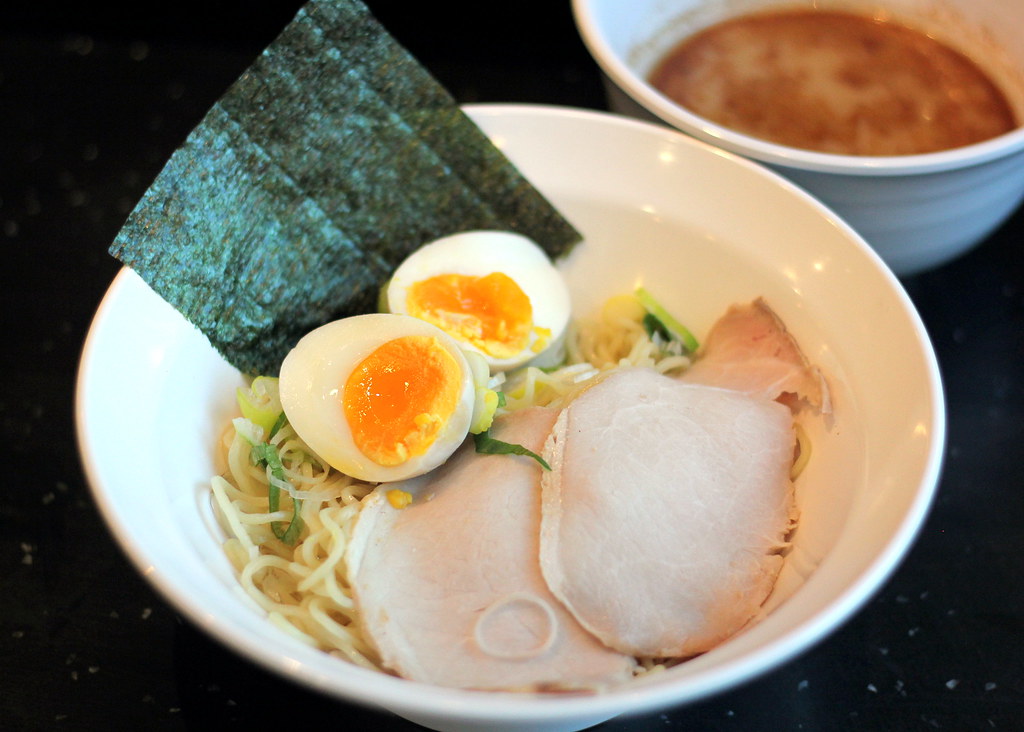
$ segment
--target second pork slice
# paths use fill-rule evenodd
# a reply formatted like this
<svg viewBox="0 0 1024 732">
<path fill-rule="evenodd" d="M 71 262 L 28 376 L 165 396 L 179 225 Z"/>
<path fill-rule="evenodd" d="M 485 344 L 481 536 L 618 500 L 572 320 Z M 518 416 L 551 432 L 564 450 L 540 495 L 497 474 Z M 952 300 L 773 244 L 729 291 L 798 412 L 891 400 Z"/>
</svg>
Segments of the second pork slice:
<svg viewBox="0 0 1024 732">
<path fill-rule="evenodd" d="M 541 568 L 549 587 L 583 625 L 611 648 L 639 657 L 687 657 L 707 650 L 745 626 L 770 592 L 782 564 L 781 551 L 795 515 L 789 471 L 793 461 L 794 439 L 791 410 L 776 402 L 730 390 L 680 382 L 644 368 L 617 372 L 583 393 L 562 411 L 544 451 L 552 470 L 542 478 Z"/>
</svg>

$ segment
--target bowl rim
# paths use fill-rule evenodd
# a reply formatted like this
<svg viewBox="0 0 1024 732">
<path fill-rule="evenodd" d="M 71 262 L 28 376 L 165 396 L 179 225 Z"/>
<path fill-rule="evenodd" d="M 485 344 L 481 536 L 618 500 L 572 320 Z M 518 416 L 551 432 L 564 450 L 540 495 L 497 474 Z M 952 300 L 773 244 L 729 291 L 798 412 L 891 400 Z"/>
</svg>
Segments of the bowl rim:
<svg viewBox="0 0 1024 732">
<path fill-rule="evenodd" d="M 74 405 L 77 442 L 83 470 L 100 513 L 126 556 L 167 601 L 210 637 L 263 668 L 328 695 L 353 703 L 386 709 L 412 720 L 456 718 L 463 722 L 567 723 L 590 718 L 595 723 L 624 713 L 638 714 L 693 701 L 734 687 L 779 666 L 809 649 L 862 607 L 896 569 L 921 528 L 936 491 L 945 450 L 946 414 L 940 372 L 927 332 L 907 293 L 866 243 L 861 252 L 875 260 L 882 274 L 890 281 L 925 349 L 933 421 L 927 460 L 912 501 L 897 530 L 864 571 L 820 613 L 752 653 L 725 662 L 679 684 L 625 685 L 597 695 L 565 696 L 449 689 L 402 679 L 352 665 L 349 670 L 359 682 L 338 686 L 329 675 L 318 674 L 279 650 L 257 648 L 245 634 L 183 599 L 180 589 L 148 563 L 145 549 L 124 530 L 116 509 L 105 500 L 100 471 L 90 447 L 94 438 L 86 419 L 85 401 L 98 334 L 103 316 L 113 308 L 119 293 L 134 275 L 127 267 L 120 271 L 102 299 L 84 341 L 78 368 Z M 585 122 L 631 129 L 711 150 L 774 179 L 828 213 L 827 209 L 807 194 L 761 166 L 664 127 L 603 112 L 550 105 L 488 103 L 462 106 L 470 116 L 514 116 L 574 118 Z M 839 220 L 838 225 L 859 242 L 859 236 Z"/>
<path fill-rule="evenodd" d="M 999 136 L 961 147 L 927 153 L 896 156 L 864 156 L 824 153 L 777 144 L 738 132 L 696 114 L 679 105 L 652 87 L 613 50 L 592 10 L 602 0 L 572 0 L 572 9 L 578 32 L 594 60 L 610 81 L 642 107 L 666 123 L 700 139 L 732 152 L 769 164 L 810 171 L 858 176 L 893 176 L 935 173 L 976 166 L 1024 151 L 1024 123 Z"/>
</svg>

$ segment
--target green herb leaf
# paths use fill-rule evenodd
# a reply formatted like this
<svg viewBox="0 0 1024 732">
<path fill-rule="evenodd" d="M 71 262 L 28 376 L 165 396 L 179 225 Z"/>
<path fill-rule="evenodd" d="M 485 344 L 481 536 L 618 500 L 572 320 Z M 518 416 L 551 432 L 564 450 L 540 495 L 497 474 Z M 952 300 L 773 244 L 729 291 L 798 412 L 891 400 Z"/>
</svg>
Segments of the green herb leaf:
<svg viewBox="0 0 1024 732">
<path fill-rule="evenodd" d="M 541 456 L 519 444 L 509 443 L 490 437 L 487 431 L 474 435 L 476 452 L 483 454 L 502 455 L 510 454 L 527 456 L 534 459 L 546 470 L 550 471 L 551 467 Z"/>
<path fill-rule="evenodd" d="M 277 419 L 271 428 L 268 439 L 272 439 L 287 422 L 286 414 L 282 411 L 278 416 Z"/>
<path fill-rule="evenodd" d="M 282 482 L 287 480 L 280 456 L 275 446 L 267 443 L 253 446 L 252 453 L 254 461 L 270 469 L 272 477 Z M 282 526 L 281 522 L 271 522 L 271 528 L 276 537 L 288 545 L 292 545 L 296 542 L 303 526 L 299 513 L 302 502 L 298 499 L 293 499 L 293 514 L 286 530 Z M 278 511 L 280 506 L 280 488 L 271 481 L 268 491 L 268 508 L 271 513 Z"/>
</svg>

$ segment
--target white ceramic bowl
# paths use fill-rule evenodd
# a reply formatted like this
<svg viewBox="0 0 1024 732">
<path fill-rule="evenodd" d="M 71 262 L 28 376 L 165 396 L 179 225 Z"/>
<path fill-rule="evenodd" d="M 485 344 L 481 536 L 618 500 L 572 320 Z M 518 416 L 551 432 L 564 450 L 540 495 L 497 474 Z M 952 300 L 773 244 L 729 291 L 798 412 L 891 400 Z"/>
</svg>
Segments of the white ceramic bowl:
<svg viewBox="0 0 1024 732">
<path fill-rule="evenodd" d="M 912 541 L 936 487 L 944 440 L 944 407 L 936 360 L 922 324 L 895 278 L 856 233 L 803 191 L 752 163 L 661 126 L 607 114 L 545 107 L 487 105 L 468 108 L 482 128 L 586 236 L 562 265 L 578 312 L 587 312 L 608 296 L 643 283 L 699 334 L 732 304 L 764 295 L 831 381 L 835 405 L 835 424 L 815 423 L 813 459 L 797 483 L 802 517 L 787 564 L 761 622 L 707 654 L 673 669 L 597 696 L 506 694 L 435 688 L 352 666 L 291 639 L 274 627 L 240 590 L 221 548 L 222 534 L 211 512 L 209 490 L 215 439 L 234 410 L 234 389 L 243 380 L 184 319 L 129 270 L 120 272 L 99 308 L 84 348 L 77 391 L 77 421 L 82 458 L 97 502 L 114 535 L 146 578 L 183 614 L 232 649 L 293 681 L 346 700 L 378 706 L 435 729 L 575 730 L 624 713 L 640 713 L 696 699 L 749 679 L 805 650 L 851 615 L 893 570 Z"/>
<path fill-rule="evenodd" d="M 909 275 L 947 262 L 978 244 L 1013 213 L 1024 197 L 1024 126 L 985 142 L 952 150 L 909 156 L 869 157 L 828 154 L 786 147 L 735 132 L 683 109 L 649 85 L 645 79 L 658 60 L 683 38 L 721 19 L 777 5 L 850 8 L 888 13 L 955 46 L 979 62 L 1001 84 L 1019 120 L 1024 120 L 1024 3 L 1001 0 L 737 0 L 726 2 L 690 0 L 573 0 L 575 19 L 582 38 L 604 74 L 610 108 L 619 113 L 663 121 L 699 139 L 768 165 L 818 197 L 851 224 L 876 250 L 897 275 Z"/>
</svg>

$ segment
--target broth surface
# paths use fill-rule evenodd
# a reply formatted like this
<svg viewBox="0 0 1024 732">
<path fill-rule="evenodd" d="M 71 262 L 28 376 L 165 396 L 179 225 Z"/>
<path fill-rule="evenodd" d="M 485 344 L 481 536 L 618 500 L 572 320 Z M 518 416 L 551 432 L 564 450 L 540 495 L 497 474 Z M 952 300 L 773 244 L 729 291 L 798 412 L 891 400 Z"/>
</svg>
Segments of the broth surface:
<svg viewBox="0 0 1024 732">
<path fill-rule="evenodd" d="M 686 39 L 662 59 L 650 76 L 649 83 L 675 102 L 708 119 L 742 133 L 793 147 L 839 154 L 880 156 L 924 153 L 958 147 L 989 139 L 1018 126 L 1006 97 L 972 60 L 921 33 L 898 24 L 844 12 L 793 10 L 755 14 L 724 21 Z"/>
</svg>

